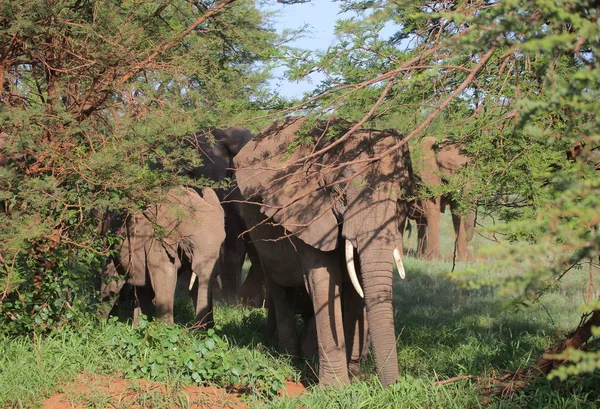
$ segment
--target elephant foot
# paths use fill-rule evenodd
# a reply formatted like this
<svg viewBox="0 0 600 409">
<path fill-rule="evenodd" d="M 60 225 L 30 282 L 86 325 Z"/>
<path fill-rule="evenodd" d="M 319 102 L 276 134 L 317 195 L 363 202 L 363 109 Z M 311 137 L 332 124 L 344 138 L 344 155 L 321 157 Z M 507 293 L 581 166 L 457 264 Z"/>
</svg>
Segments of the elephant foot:
<svg viewBox="0 0 600 409">
<path fill-rule="evenodd" d="M 352 379 L 361 380 L 361 376 L 360 363 L 359 361 L 350 361 L 348 364 L 348 368 L 349 374 Z"/>
<path fill-rule="evenodd" d="M 424 254 L 422 258 L 425 260 L 432 261 L 439 260 L 440 258 L 439 252 L 437 252 L 431 251 L 433 252 L 428 252 Z"/>
</svg>

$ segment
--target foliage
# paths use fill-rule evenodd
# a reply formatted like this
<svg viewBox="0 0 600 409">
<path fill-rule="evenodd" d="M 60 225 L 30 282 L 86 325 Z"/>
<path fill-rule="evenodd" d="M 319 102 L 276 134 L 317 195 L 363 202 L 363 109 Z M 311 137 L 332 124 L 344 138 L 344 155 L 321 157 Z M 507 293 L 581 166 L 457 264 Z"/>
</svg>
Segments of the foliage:
<svg viewBox="0 0 600 409">
<path fill-rule="evenodd" d="M 134 329 L 129 325 L 112 320 L 101 323 L 91 320 L 81 320 L 74 326 L 67 326 L 51 331 L 46 335 L 32 337 L 7 337 L 0 334 L 0 383 L 4 386 L 0 390 L 0 407 L 37 407 L 60 386 L 74 379 L 81 374 L 108 374 L 112 377 L 154 380 L 176 389 L 191 384 L 200 384 L 239 388 L 255 399 L 267 399 L 273 396 L 284 383 L 284 374 L 289 372 L 283 365 L 264 353 L 235 346 L 223 336 L 221 330 L 207 331 L 187 330 L 157 322 L 141 321 L 141 326 Z"/>
<path fill-rule="evenodd" d="M 137 327 L 126 331 L 120 328 L 111 343 L 130 364 L 126 370 L 126 374 L 134 379 L 141 378 L 164 381 L 169 378 L 169 372 L 175 370 L 181 380 L 187 383 L 212 384 L 227 386 L 233 385 L 246 388 L 259 395 L 275 396 L 285 383 L 284 377 L 266 366 L 248 370 L 241 355 L 230 353 L 227 341 L 212 328 L 193 336 L 186 335 L 183 329 L 176 326 L 169 326 L 159 322 L 149 322 L 142 317 Z"/>
<path fill-rule="evenodd" d="M 101 234 L 101 222 L 105 209 L 138 209 L 161 198 L 168 187 L 178 184 L 206 185 L 206 180 L 187 180 L 176 173 L 181 167 L 199 164 L 201 159 L 182 142 L 186 134 L 207 126 L 231 125 L 244 119 L 271 97 L 264 87 L 270 61 L 278 54 L 274 46 L 277 37 L 268 27 L 268 17 L 259 11 L 251 0 L 225 0 L 221 2 L 156 1 L 152 2 L 11 0 L 2 3 L 0 22 L 0 329 L 15 332 L 34 329 L 44 331 L 65 319 L 71 310 L 78 312 L 95 297 L 89 287 L 108 251 Z"/>
</svg>

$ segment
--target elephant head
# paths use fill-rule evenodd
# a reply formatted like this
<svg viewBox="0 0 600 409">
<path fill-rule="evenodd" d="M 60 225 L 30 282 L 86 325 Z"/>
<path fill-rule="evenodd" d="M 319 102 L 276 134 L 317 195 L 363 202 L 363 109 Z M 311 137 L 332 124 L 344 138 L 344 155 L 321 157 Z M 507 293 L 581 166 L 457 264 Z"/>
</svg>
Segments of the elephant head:
<svg viewBox="0 0 600 409">
<path fill-rule="evenodd" d="M 215 189 L 224 209 L 226 236 L 220 259 L 220 274 L 223 297 L 232 299 L 238 295 L 243 297 L 245 293 L 252 292 L 254 287 L 262 288 L 262 275 L 259 264 L 248 243 L 241 239 L 240 235 L 247 230 L 245 225 L 237 213 L 231 201 L 239 199 L 239 192 L 226 187 Z M 247 129 L 236 127 L 232 127 L 224 129 L 212 128 L 204 129 L 189 137 L 188 141 L 198 154 L 202 161 L 202 165 L 187 170 L 186 174 L 196 179 L 204 177 L 217 182 L 234 179 L 233 166 L 233 157 L 253 138 L 253 134 Z M 242 267 L 247 253 L 252 262 L 252 267 L 242 289 Z"/>
<path fill-rule="evenodd" d="M 385 385 L 397 381 L 398 369 L 392 303 L 393 252 L 401 242 L 399 223 L 406 213 L 405 197 L 413 191 L 412 169 L 407 144 L 395 148 L 402 138 L 395 132 L 358 129 L 344 143 L 334 144 L 329 134 L 340 134 L 339 129 L 350 129 L 340 121 L 322 122 L 307 130 L 307 118 L 292 117 L 269 127 L 248 144 L 235 159 L 238 186 L 246 200 L 255 202 L 269 222 L 283 226 L 288 233 L 296 236 L 313 248 L 325 252 L 336 251 L 343 255 L 345 241 L 350 242 L 357 252 L 362 274 L 362 284 L 370 333 L 380 380 Z M 315 155 L 311 154 L 327 147 L 327 151 Z"/>
<path fill-rule="evenodd" d="M 232 170 L 233 166 L 233 157 L 253 138 L 253 134 L 248 130 L 244 128 L 234 127 L 230 127 L 225 129 L 211 128 L 204 129 L 189 137 L 188 141 L 197 152 L 202 160 L 202 165 L 188 170 L 186 174 L 194 178 L 205 177 L 215 181 L 222 181 L 226 178 L 232 178 L 234 175 Z M 222 200 L 229 191 L 229 189 L 217 189 L 217 194 Z"/>
</svg>

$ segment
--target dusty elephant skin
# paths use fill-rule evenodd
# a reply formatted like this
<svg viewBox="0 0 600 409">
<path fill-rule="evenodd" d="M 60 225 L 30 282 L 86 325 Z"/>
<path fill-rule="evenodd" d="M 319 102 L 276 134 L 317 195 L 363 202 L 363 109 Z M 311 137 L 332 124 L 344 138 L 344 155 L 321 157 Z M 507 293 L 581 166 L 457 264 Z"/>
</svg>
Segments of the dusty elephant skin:
<svg viewBox="0 0 600 409">
<path fill-rule="evenodd" d="M 101 288 L 102 299 L 110 305 L 114 303 L 126 282 L 119 277 L 126 277 L 128 283 L 134 287 L 137 305 L 134 314 L 134 318 L 141 313 L 159 318 L 169 323 L 173 323 L 173 308 L 178 272 L 186 271 L 197 276 L 192 291 L 192 296 L 195 305 L 196 321 L 201 324 L 212 325 L 212 287 L 218 268 L 217 264 L 220 248 L 225 236 L 223 211 L 214 190 L 205 187 L 199 191 L 186 187 L 177 187 L 168 191 L 163 202 L 148 207 L 143 214 L 128 215 L 125 223 L 118 226 L 117 232 L 124 236 L 116 257 L 108 260 L 103 271 L 104 282 Z"/>
<path fill-rule="evenodd" d="M 247 230 L 246 225 L 238 213 L 232 201 L 240 199 L 239 190 L 229 188 L 217 188 L 215 190 L 224 210 L 226 236 L 222 248 L 219 261 L 220 265 L 220 274 L 223 296 L 228 299 L 239 298 L 246 301 L 250 298 L 256 298 L 255 303 L 262 304 L 263 293 L 263 275 L 259 260 L 254 248 L 247 238 L 240 238 L 241 234 Z M 202 159 L 202 165 L 185 171 L 188 176 L 198 179 L 203 177 L 218 182 L 234 179 L 233 164 L 233 158 L 254 136 L 248 129 L 236 127 L 223 129 L 210 128 L 199 131 L 189 138 L 189 142 Z M 242 287 L 242 267 L 247 253 L 252 263 L 246 280 Z"/>
<path fill-rule="evenodd" d="M 293 315 L 287 307 L 279 308 L 278 304 L 286 301 L 281 294 L 285 288 L 307 286 L 314 307 L 318 346 L 320 383 L 337 385 L 349 382 L 349 370 L 353 372 L 366 342 L 364 305 L 379 378 L 384 386 L 397 381 L 398 369 L 392 303 L 393 250 L 401 243 L 400 224 L 406 216 L 405 192 L 412 194 L 413 184 L 411 163 L 406 144 L 383 157 L 377 156 L 401 141 L 401 137 L 393 131 L 358 130 L 349 139 L 326 152 L 310 159 L 304 159 L 308 154 L 330 144 L 327 131 L 334 131 L 325 121 L 307 132 L 301 132 L 307 122 L 306 118 L 289 118 L 271 126 L 246 145 L 234 159 L 240 191 L 249 203 L 240 204 L 242 216 L 252 229 L 250 233 L 264 267 L 269 292 L 273 296 L 280 347 L 293 349 L 297 347 L 293 331 Z M 354 246 L 362 274 L 365 302 L 352 289 L 344 289 L 344 243 L 347 239 Z M 292 152 L 289 148 L 300 133 L 304 142 Z M 345 130 L 334 133 L 342 136 Z M 336 129 L 345 125 L 335 124 Z"/>
<path fill-rule="evenodd" d="M 441 214 L 445 209 L 446 205 L 449 205 L 452 216 L 455 238 L 456 257 L 458 261 L 467 261 L 469 256 L 468 249 L 468 243 L 473 237 L 475 218 L 475 210 L 471 211 L 466 218 L 462 217 L 458 210 L 458 204 L 449 196 L 435 196 L 425 200 L 420 200 L 417 206 L 413 207 L 410 217 L 416 220 L 418 232 L 418 255 L 427 259 L 438 259 L 440 255 L 440 232 L 439 227 Z M 455 145 L 449 144 L 438 146 L 434 137 L 426 137 L 421 140 L 421 162 L 419 168 L 418 175 L 423 185 L 435 187 L 447 182 L 449 178 L 468 163 L 468 158 L 460 153 L 459 149 Z"/>
</svg>

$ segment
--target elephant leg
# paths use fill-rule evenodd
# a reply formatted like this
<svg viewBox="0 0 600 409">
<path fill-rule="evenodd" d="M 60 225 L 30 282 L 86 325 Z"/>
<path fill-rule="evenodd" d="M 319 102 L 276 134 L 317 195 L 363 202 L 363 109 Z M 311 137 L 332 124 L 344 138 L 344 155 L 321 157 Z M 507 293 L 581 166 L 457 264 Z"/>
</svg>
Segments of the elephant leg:
<svg viewBox="0 0 600 409">
<path fill-rule="evenodd" d="M 241 302 L 249 306 L 262 307 L 266 299 L 265 290 L 265 279 L 264 274 L 257 251 L 254 245 L 247 242 L 246 247 L 247 254 L 251 264 L 248 274 L 239 292 L 239 297 Z"/>
<path fill-rule="evenodd" d="M 246 245 L 243 240 L 238 236 L 245 231 L 245 225 L 231 203 L 225 203 L 223 206 L 225 213 L 225 239 L 223 243 L 220 260 L 221 266 L 220 276 L 221 280 L 222 294 L 225 299 L 234 300 L 240 287 L 242 278 L 242 269 L 246 253 Z"/>
<path fill-rule="evenodd" d="M 426 259 L 437 259 L 440 255 L 440 235 L 439 228 L 441 212 L 440 211 L 440 197 L 437 197 L 432 200 L 423 200 L 423 207 L 427 223 L 427 243 L 424 247 L 424 255 Z"/>
<path fill-rule="evenodd" d="M 197 279 L 192 290 L 192 298 L 194 303 L 195 313 L 195 320 L 197 324 L 205 328 L 210 328 L 214 327 L 213 304 L 212 290 L 215 284 L 218 271 L 218 248 L 211 253 L 205 247 L 195 252 L 193 256 L 194 260 L 192 266 L 193 271 L 196 275 Z"/>
<path fill-rule="evenodd" d="M 305 357 L 309 358 L 313 358 L 318 357 L 318 344 L 317 339 L 316 320 L 314 314 L 310 317 L 306 317 L 304 320 L 304 335 L 302 343 L 302 352 Z"/>
<path fill-rule="evenodd" d="M 466 239 L 468 243 L 469 242 L 473 239 L 476 221 L 476 210 L 471 210 L 473 211 L 470 211 L 465 222 L 466 235 Z"/>
<path fill-rule="evenodd" d="M 154 291 L 154 301 L 156 313 L 156 317 L 168 323 L 173 324 L 175 290 L 177 281 L 177 272 L 180 266 L 178 258 L 172 259 L 158 240 L 153 240 L 147 255 L 147 266 L 151 284 Z"/>
<path fill-rule="evenodd" d="M 150 283 L 147 281 L 145 285 L 141 286 L 134 286 L 134 295 L 135 303 L 133 311 L 133 325 L 136 326 L 138 325 L 140 315 L 146 315 L 147 319 L 155 316 L 155 306 L 153 300 L 154 296 L 154 292 Z"/>
<path fill-rule="evenodd" d="M 344 281 L 342 291 L 343 313 L 344 331 L 346 343 L 346 350 L 348 362 L 348 370 L 351 376 L 360 379 L 360 360 L 367 355 L 367 339 L 368 331 L 364 299 L 359 296 L 350 283 Z"/>
<path fill-rule="evenodd" d="M 108 318 L 116 303 L 126 282 L 119 274 L 114 260 L 111 258 L 105 262 L 101 276 L 101 283 L 100 292 L 102 304 L 98 314 L 104 318 Z"/>
<path fill-rule="evenodd" d="M 307 272 L 307 280 L 315 314 L 319 359 L 319 382 L 325 385 L 339 385 L 349 383 L 346 355 L 346 348 L 344 334 L 340 293 L 342 274 L 339 264 L 326 259 L 317 260 L 317 256 L 309 256 L 302 260 Z"/>
<path fill-rule="evenodd" d="M 285 353 L 294 357 L 298 357 L 300 350 L 299 340 L 296 331 L 296 327 L 295 314 L 293 306 L 288 299 L 286 290 L 282 287 L 271 280 L 268 280 L 268 292 L 272 306 L 269 310 L 269 314 L 273 313 L 279 344 L 279 349 Z"/>
<path fill-rule="evenodd" d="M 267 311 L 266 325 L 265 332 L 268 338 L 274 338 L 277 334 L 277 324 L 275 312 L 275 308 L 274 303 L 269 291 L 267 291 L 266 299 L 265 304 Z"/>
<path fill-rule="evenodd" d="M 468 253 L 467 234 L 465 222 L 459 213 L 458 207 L 453 201 L 450 204 L 454 230 L 455 232 L 455 247 L 456 259 L 461 262 L 464 262 L 468 260 Z"/>
<path fill-rule="evenodd" d="M 427 224 L 426 219 L 422 218 L 416 219 L 417 231 L 417 254 L 419 258 L 424 258 L 427 247 Z"/>
</svg>

